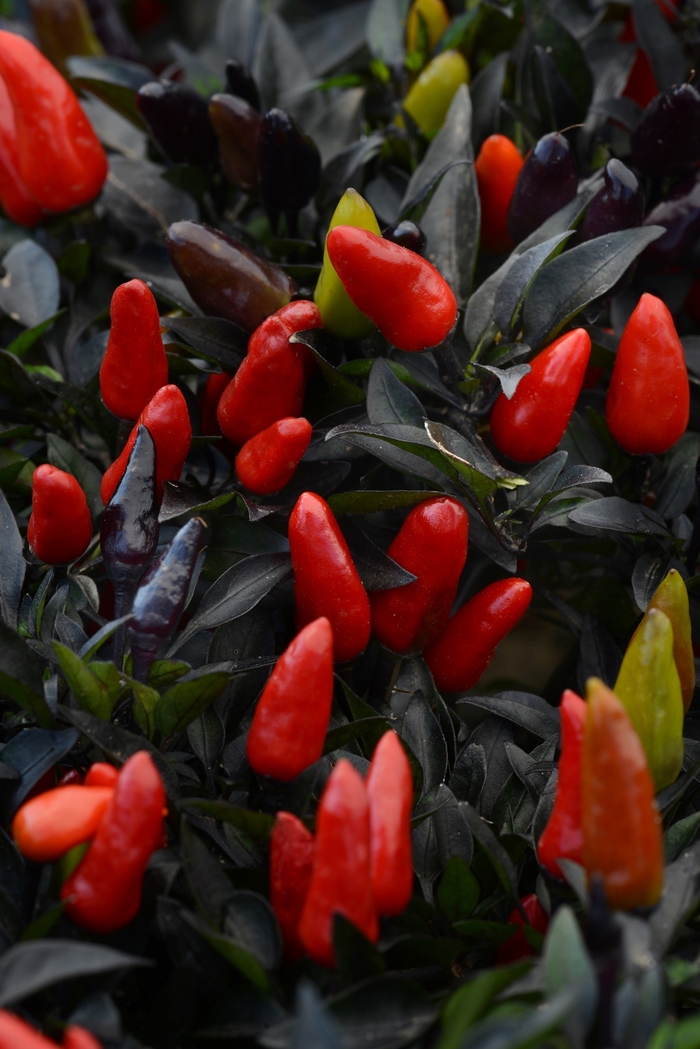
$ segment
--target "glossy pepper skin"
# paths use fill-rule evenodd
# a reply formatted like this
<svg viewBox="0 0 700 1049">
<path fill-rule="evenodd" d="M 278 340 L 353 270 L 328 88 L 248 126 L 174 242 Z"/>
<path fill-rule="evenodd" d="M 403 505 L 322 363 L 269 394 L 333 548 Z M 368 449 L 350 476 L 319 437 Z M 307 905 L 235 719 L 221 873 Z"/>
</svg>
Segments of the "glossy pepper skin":
<svg viewBox="0 0 700 1049">
<path fill-rule="evenodd" d="M 630 910 L 636 907 L 652 907 L 658 902 L 663 886 L 664 860 L 661 820 L 654 797 L 654 787 L 642 746 L 622 703 L 599 679 L 591 678 L 587 684 L 587 713 L 582 758 L 581 802 L 582 808 L 583 860 L 589 879 L 595 874 L 601 874 L 608 904 L 615 909 Z"/>
<path fill-rule="evenodd" d="M 671 623 L 667 616 L 657 608 L 652 608 L 645 615 L 628 646 L 614 688 L 615 693 L 625 707 L 644 749 L 648 765 L 657 790 L 661 790 L 675 781 L 680 772 L 683 758 L 683 701 L 679 677 L 674 657 L 674 638 Z"/>
<path fill-rule="evenodd" d="M 161 844 L 165 794 L 160 776 L 149 754 L 140 750 L 128 760 L 121 771 L 111 803 L 85 856 L 75 871 L 61 888 L 61 899 L 66 901 L 66 914 L 79 926 L 95 933 L 109 933 L 127 924 L 135 917 L 140 906 L 143 875 L 151 855 Z"/>
<path fill-rule="evenodd" d="M 403 102 L 403 108 L 426 136 L 432 136 L 442 127 L 454 95 L 462 84 L 468 84 L 470 79 L 468 63 L 459 51 L 447 50 L 438 55 L 429 62 L 410 89 Z"/>
<path fill-rule="evenodd" d="M 421 22 L 425 28 L 427 49 L 431 53 L 450 23 L 450 15 L 442 0 L 414 0 L 409 10 L 406 27 L 406 48 L 410 52 L 419 50 L 421 34 Z"/>
<path fill-rule="evenodd" d="M 257 704 L 247 740 L 247 760 L 255 771 L 282 781 L 291 781 L 321 757 L 330 716 L 333 692 L 333 633 L 329 620 L 322 617 L 304 626 L 278 660 Z"/>
<path fill-rule="evenodd" d="M 695 167 L 700 157 L 700 94 L 692 84 L 684 84 L 670 88 L 657 95 L 649 105 L 631 137 L 632 157 L 633 163 L 643 174 L 654 177 L 660 177 L 682 173 Z"/>
<path fill-rule="evenodd" d="M 517 180 L 508 211 L 507 224 L 508 231 L 514 243 L 519 243 L 533 232 L 548 218 L 571 200 L 577 194 L 578 178 L 574 156 L 568 141 L 558 133 L 552 133 L 542 137 L 527 156 Z"/>
<path fill-rule="evenodd" d="M 167 246 L 171 261 L 193 299 L 206 315 L 222 317 L 232 321 L 248 332 L 254 331 L 266 318 L 289 302 L 297 287 L 296 283 L 278 266 L 263 259 L 232 237 L 205 225 L 189 221 L 179 221 L 170 226 L 167 237 Z"/>
<path fill-rule="evenodd" d="M 203 435 L 217 435 L 221 433 L 217 418 L 217 410 L 220 399 L 233 377 L 230 373 L 223 372 L 209 375 L 205 384 L 198 397 L 201 416 L 201 430 Z"/>
<path fill-rule="evenodd" d="M 562 439 L 582 387 L 591 351 L 590 337 L 584 329 L 578 328 L 561 336 L 531 360 L 531 371 L 522 378 L 511 400 L 501 392 L 493 408 L 490 421 L 492 437 L 499 451 L 520 462 L 534 462 L 552 453 Z"/>
<path fill-rule="evenodd" d="M 296 214 L 313 196 L 318 188 L 321 171 L 321 156 L 311 137 L 303 133 L 291 116 L 282 109 L 274 108 L 265 114 L 260 125 L 258 151 L 259 188 L 262 201 L 270 219 L 273 231 L 276 232 L 280 213 L 284 213 L 287 219 L 289 235 L 293 237 L 297 235 Z"/>
<path fill-rule="evenodd" d="M 0 1010 L 0 1049 L 56 1049 L 57 1044 L 43 1035 L 19 1017 L 5 1010 Z M 72 1026 L 67 1028 L 64 1034 L 63 1049 L 102 1049 L 101 1045 L 86 1029 L 76 1026 Z"/>
<path fill-rule="evenodd" d="M 230 59 L 226 61 L 225 71 L 227 92 L 246 101 L 259 113 L 261 108 L 259 92 L 254 79 L 249 70 L 239 61 L 235 59 Z"/>
<path fill-rule="evenodd" d="M 19 156 L 14 111 L 7 88 L 0 76 L 0 204 L 7 217 L 17 224 L 31 228 L 40 222 L 43 214 L 42 209 L 31 196 L 20 174 Z"/>
<path fill-rule="evenodd" d="M 95 762 L 88 770 L 85 776 L 84 786 L 97 786 L 114 787 L 119 777 L 119 771 L 113 766 L 104 762 Z"/>
<path fill-rule="evenodd" d="M 643 225 L 656 225 L 664 227 L 666 232 L 655 241 L 648 245 L 640 257 L 640 265 L 646 269 L 654 271 L 665 270 L 683 263 L 692 250 L 700 235 L 700 173 L 696 172 L 676 185 L 646 216 Z"/>
<path fill-rule="evenodd" d="M 384 239 L 389 240 L 420 255 L 424 252 L 427 242 L 427 237 L 419 225 L 410 220 L 402 220 L 382 230 L 381 235 Z"/>
<path fill-rule="evenodd" d="M 128 623 L 128 635 L 133 658 L 133 675 L 136 680 L 146 682 L 151 665 L 161 647 L 173 634 L 183 611 L 192 575 L 206 528 L 201 518 L 192 518 L 180 529 L 167 547 L 146 573 L 135 596 L 132 609 L 134 616 Z"/>
<path fill-rule="evenodd" d="M 390 730 L 384 733 L 375 749 L 366 782 L 366 787 L 370 817 L 370 861 L 373 898 L 378 914 L 391 916 L 401 914 L 410 900 L 413 888 L 412 847 L 410 822 L 413 797 L 413 781 L 408 760 L 396 733 Z"/>
<path fill-rule="evenodd" d="M 683 350 L 671 314 L 661 299 L 645 292 L 641 297 L 624 330 L 615 360 L 605 407 L 606 418 L 611 434 L 626 452 L 634 454 L 661 454 L 669 450 L 681 437 L 688 425 L 690 397 L 689 383 Z"/>
<path fill-rule="evenodd" d="M 580 230 L 580 241 L 586 241 L 609 233 L 640 226 L 644 217 L 645 200 L 643 188 L 634 173 L 620 161 L 614 158 L 606 164 L 604 171 L 604 185 L 588 206 Z"/>
<path fill-rule="evenodd" d="M 84 491 L 74 476 L 48 464 L 43 464 L 34 471 L 32 479 L 32 509 L 27 532 L 28 543 L 36 557 L 48 564 L 56 565 L 74 561 L 84 553 L 92 538 L 93 531 L 91 517 Z"/>
<path fill-rule="evenodd" d="M 83 0 L 62 0 L 58 3 L 54 0 L 30 0 L 32 20 L 41 51 L 64 76 L 68 75 L 66 60 L 70 55 L 93 56 L 104 55 L 104 50 L 100 41 L 95 32 L 89 12 Z"/>
<path fill-rule="evenodd" d="M 330 261 L 326 239 L 322 268 L 314 293 L 314 300 L 319 309 L 325 328 L 340 338 L 360 338 L 370 333 L 375 326 L 353 302 Z M 348 188 L 341 198 L 333 214 L 329 227 L 329 232 L 337 226 L 351 226 L 368 230 L 378 236 L 381 232 L 372 208 L 354 188 Z"/>
<path fill-rule="evenodd" d="M 347 545 L 329 506 L 323 498 L 315 493 L 305 492 L 299 498 L 289 518 L 288 533 L 294 576 L 295 613 L 297 630 L 323 615 L 330 621 L 334 639 L 334 660 L 342 662 L 355 658 L 368 644 L 370 632 L 370 608 L 368 596 L 357 572 Z"/>
<path fill-rule="evenodd" d="M 583 838 L 581 824 L 581 761 L 587 708 L 583 699 L 571 690 L 566 690 L 563 694 L 560 706 L 561 730 L 561 752 L 558 764 L 558 773 L 553 810 L 537 845 L 538 862 L 555 878 L 564 878 L 557 860 L 568 859 L 583 865 Z"/>
<path fill-rule="evenodd" d="M 652 597 L 647 610 L 657 609 L 665 614 L 671 623 L 673 634 L 673 654 L 680 681 L 684 712 L 687 713 L 692 701 L 696 679 L 688 594 L 685 582 L 676 569 L 671 569 L 659 586 Z M 644 618 L 634 634 L 641 630 L 644 623 Z"/>
<path fill-rule="evenodd" d="M 503 134 L 493 134 L 485 140 L 475 161 L 475 169 L 481 206 L 481 248 L 488 253 L 500 253 L 512 249 L 513 241 L 508 231 L 507 222 L 509 207 L 524 160 L 515 144 Z"/>
<path fill-rule="evenodd" d="M 276 816 L 270 843 L 270 900 L 282 932 L 285 956 L 288 961 L 296 961 L 304 955 L 304 948 L 297 931 L 312 875 L 314 850 L 313 835 L 298 818 L 289 812 L 279 811 Z"/>
<path fill-rule="evenodd" d="M 256 435 L 244 444 L 235 461 L 238 478 L 247 489 L 255 494 L 266 495 L 279 491 L 291 480 L 310 442 L 313 427 L 306 419 L 289 417 L 278 421 Z"/>
<path fill-rule="evenodd" d="M 60 74 L 29 41 L 15 34 L 0 29 L 0 75 L 5 82 L 14 111 L 19 162 L 19 172 L 28 192 L 38 205 L 49 211 L 62 212 L 84 205 L 97 196 L 107 175 L 107 160 L 103 149 L 71 88 Z"/>
<path fill-rule="evenodd" d="M 65 785 L 57 787 L 30 800 L 20 807 L 12 822 L 12 834 L 19 851 L 28 859 L 41 863 L 54 862 L 75 846 L 92 838 L 95 834 L 112 798 L 114 788 L 105 786 Z"/>
<path fill-rule="evenodd" d="M 509 923 L 519 927 L 512 937 L 499 946 L 496 962 L 497 965 L 507 965 L 533 955 L 533 950 L 526 938 L 523 930 L 525 925 L 522 915 L 518 908 L 514 908 L 508 918 Z M 549 917 L 539 901 L 537 895 L 533 893 L 521 898 L 520 903 L 528 919 L 529 925 L 538 932 L 545 934 L 549 924 Z"/>
<path fill-rule="evenodd" d="M 177 386 L 170 384 L 160 388 L 141 413 L 120 455 L 104 474 L 101 486 L 101 497 L 105 505 L 110 501 L 125 472 L 129 458 L 134 447 L 139 427 L 144 425 L 154 440 L 156 451 L 156 489 L 159 502 L 162 497 L 164 481 L 178 481 L 191 445 L 192 430 L 185 398 Z"/>
<path fill-rule="evenodd" d="M 209 119 L 207 102 L 195 89 L 184 83 L 172 81 L 152 81 L 142 86 L 135 95 L 136 106 L 148 125 L 155 140 L 169 159 L 176 163 L 187 163 L 207 168 L 216 163 L 218 153 L 217 140 Z"/>
<path fill-rule="evenodd" d="M 134 279 L 119 286 L 113 294 L 110 307 L 111 326 L 107 346 L 100 370 L 100 387 L 103 401 L 108 409 L 119 418 L 135 421 L 159 389 L 167 384 L 168 365 L 160 331 L 160 319 L 155 298 L 146 284 L 142 280 Z"/>
<path fill-rule="evenodd" d="M 214 94 L 209 102 L 209 118 L 217 138 L 220 163 L 228 181 L 246 192 L 251 192 L 256 189 L 258 181 L 258 148 L 261 120 L 257 111 L 245 100 L 234 95 L 226 94 Z"/>
<path fill-rule="evenodd" d="M 429 262 L 413 252 L 366 230 L 349 226 L 338 226 L 329 232 L 326 243 L 330 260 L 351 300 L 394 346 L 405 351 L 418 352 L 440 345 L 454 328 L 457 315 L 457 306 L 453 292 L 440 274 Z"/>
<path fill-rule="evenodd" d="M 317 810 L 314 867 L 299 926 L 300 939 L 311 957 L 320 964 L 330 967 L 334 966 L 333 929 L 333 916 L 340 913 L 351 922 L 373 943 L 378 939 L 378 926 L 370 874 L 370 817 L 365 785 L 360 775 L 346 759 L 340 759 L 328 779 Z"/>
<path fill-rule="evenodd" d="M 403 587 L 373 592 L 370 599 L 373 632 L 378 641 L 394 652 L 403 654 L 420 652 L 440 635 L 446 624 L 455 599 L 458 582 L 466 560 L 469 528 L 468 514 L 456 500 L 445 497 L 425 501 L 411 510 L 388 550 L 388 555 L 402 567 L 417 576 L 416 580 Z"/>
<path fill-rule="evenodd" d="M 221 397 L 217 410 L 217 419 L 223 435 L 234 444 L 240 446 L 281 419 L 301 416 L 308 372 L 307 349 L 301 345 L 289 343 L 290 336 L 298 331 L 322 326 L 321 316 L 316 306 L 308 300 L 299 300 L 284 307 L 262 324 L 253 334 L 249 341 L 246 357 Z"/>
<path fill-rule="evenodd" d="M 515 625 L 529 607 L 533 590 L 527 581 L 516 577 L 491 584 L 472 597 L 448 622 L 442 633 L 423 653 L 438 689 L 449 692 L 463 691 L 475 686 L 493 658 L 497 646 Z"/>
</svg>

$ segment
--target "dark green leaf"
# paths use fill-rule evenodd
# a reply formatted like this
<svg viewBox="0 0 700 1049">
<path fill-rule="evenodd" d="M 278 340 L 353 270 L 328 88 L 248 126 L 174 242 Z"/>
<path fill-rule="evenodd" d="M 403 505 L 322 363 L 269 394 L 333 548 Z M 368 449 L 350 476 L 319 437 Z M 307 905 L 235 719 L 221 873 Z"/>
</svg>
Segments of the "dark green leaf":
<svg viewBox="0 0 700 1049">
<path fill-rule="evenodd" d="M 63 939 L 28 941 L 15 945 L 0 958 L 0 1006 L 4 1007 L 22 1000 L 46 988 L 69 979 L 150 964 L 147 960 L 133 956 L 107 946 Z"/>
</svg>

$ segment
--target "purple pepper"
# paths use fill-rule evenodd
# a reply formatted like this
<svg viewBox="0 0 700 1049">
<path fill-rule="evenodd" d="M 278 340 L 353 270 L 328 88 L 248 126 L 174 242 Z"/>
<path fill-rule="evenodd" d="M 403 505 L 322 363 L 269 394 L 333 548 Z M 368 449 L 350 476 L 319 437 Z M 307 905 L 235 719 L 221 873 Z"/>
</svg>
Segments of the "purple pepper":
<svg viewBox="0 0 700 1049">
<path fill-rule="evenodd" d="M 207 101 L 189 85 L 168 81 L 151 81 L 140 88 L 136 95 L 137 108 L 147 123 L 156 141 L 168 158 L 175 163 L 187 163 L 206 168 L 214 166 L 218 159 L 218 143 L 209 119 Z"/>
<path fill-rule="evenodd" d="M 646 268 L 658 271 L 678 265 L 692 249 L 700 236 L 700 171 L 696 173 L 681 183 L 645 217 L 644 225 L 659 225 L 667 230 L 658 240 L 649 245 L 640 257 L 640 264 Z"/>
<path fill-rule="evenodd" d="M 382 237 L 418 254 L 422 254 L 426 246 L 427 240 L 426 235 L 419 225 L 409 220 L 402 220 L 388 227 L 382 231 Z"/>
<path fill-rule="evenodd" d="M 295 237 L 297 233 L 297 213 L 311 198 L 318 188 L 321 170 L 320 154 L 313 140 L 302 132 L 291 117 L 283 110 L 274 108 L 264 116 L 261 123 L 258 153 L 260 194 L 274 233 L 277 231 L 280 212 L 286 215 L 289 236 Z"/>
<path fill-rule="evenodd" d="M 617 159 L 611 159 L 606 165 L 604 173 L 604 185 L 589 205 L 581 227 L 580 236 L 581 241 L 587 241 L 606 234 L 640 226 L 644 217 L 645 197 L 641 184 L 633 172 Z"/>
<path fill-rule="evenodd" d="M 700 159 L 700 93 L 689 83 L 668 89 L 655 97 L 649 105 L 631 137 L 632 159 L 634 164 L 645 176 L 658 177 L 683 173 L 693 168 Z"/>
<path fill-rule="evenodd" d="M 540 226 L 543 222 L 566 204 L 575 196 L 578 186 L 578 177 L 574 155 L 568 142 L 560 133 L 551 133 L 541 137 L 527 157 L 519 174 L 508 212 L 507 225 L 508 231 L 514 243 L 518 244 Z"/>
</svg>

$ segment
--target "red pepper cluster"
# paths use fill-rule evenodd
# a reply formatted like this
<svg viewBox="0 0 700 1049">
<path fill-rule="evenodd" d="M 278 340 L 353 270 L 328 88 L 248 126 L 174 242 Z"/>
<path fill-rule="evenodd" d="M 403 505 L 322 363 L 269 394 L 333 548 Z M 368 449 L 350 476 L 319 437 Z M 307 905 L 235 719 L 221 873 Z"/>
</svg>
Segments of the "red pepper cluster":
<svg viewBox="0 0 700 1049">
<path fill-rule="evenodd" d="M 5 1010 L 0 1010 L 0 1049 L 57 1049 L 57 1043 L 43 1035 L 19 1017 Z M 65 1029 L 61 1045 L 63 1049 L 102 1049 L 101 1043 L 85 1028 L 75 1025 L 70 1025 Z"/>
</svg>

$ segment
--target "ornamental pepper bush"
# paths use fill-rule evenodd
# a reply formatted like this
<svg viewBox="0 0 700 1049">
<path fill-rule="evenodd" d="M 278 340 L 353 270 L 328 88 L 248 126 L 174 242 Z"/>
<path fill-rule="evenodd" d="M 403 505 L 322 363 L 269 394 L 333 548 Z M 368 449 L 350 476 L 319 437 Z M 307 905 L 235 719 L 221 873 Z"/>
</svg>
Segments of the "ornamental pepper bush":
<svg viewBox="0 0 700 1049">
<path fill-rule="evenodd" d="M 480 0 L 196 4 L 190 0 L 2 0 L 0 59 L 0 1049 L 204 1049 L 208 1044 L 463 1049 L 555 1045 L 564 1049 L 691 1049 L 699 1045 L 695 961 L 700 952 L 700 739 L 695 682 L 700 620 L 700 94 L 692 75 L 700 57 L 700 23 L 692 0 L 496 4 Z"/>
</svg>

